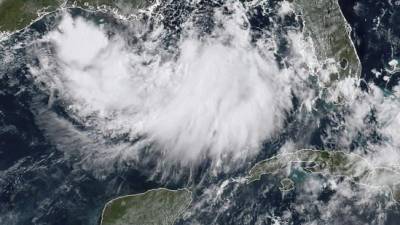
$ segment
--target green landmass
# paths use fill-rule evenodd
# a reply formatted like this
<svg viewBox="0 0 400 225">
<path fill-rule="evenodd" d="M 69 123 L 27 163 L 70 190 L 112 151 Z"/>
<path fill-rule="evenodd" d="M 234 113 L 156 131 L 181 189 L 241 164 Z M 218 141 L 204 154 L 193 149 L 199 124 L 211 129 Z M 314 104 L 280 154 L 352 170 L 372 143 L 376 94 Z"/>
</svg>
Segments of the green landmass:
<svg viewBox="0 0 400 225">
<path fill-rule="evenodd" d="M 41 14 L 51 12 L 57 10 L 62 6 L 69 7 L 77 6 L 82 8 L 91 9 L 100 6 L 107 6 L 113 9 L 117 9 L 119 12 L 128 14 L 132 12 L 132 10 L 143 7 L 152 0 L 0 0 L 0 31 L 14 32 L 27 26 L 33 21 L 37 19 Z"/>
<path fill-rule="evenodd" d="M 110 201 L 104 207 L 101 220 L 101 225 L 173 225 L 175 222 L 192 201 L 191 192 L 186 189 L 177 190 L 159 189 L 154 189 L 141 194 L 131 195 L 120 197 Z"/>
<path fill-rule="evenodd" d="M 329 64 L 329 59 L 333 59 L 337 69 L 338 69 L 337 73 L 331 74 L 331 81 L 346 77 L 360 77 L 361 73 L 361 64 L 354 46 L 349 34 L 351 29 L 343 15 L 337 0 L 294 0 L 296 8 L 302 15 L 306 32 L 313 40 L 318 59 L 322 62 Z"/>
<path fill-rule="evenodd" d="M 89 8 L 101 6 L 107 6 L 117 10 L 122 14 L 130 14 L 136 10 L 137 9 L 149 6 L 147 5 L 155 0 L 68 0 L 66 4 L 68 6 L 76 6 L 84 8 Z"/>
<path fill-rule="evenodd" d="M 52 0 L 4 0 L 0 2 L 0 31 L 14 31 L 22 28 L 30 24 L 32 20 L 36 19 L 38 16 L 38 12 L 43 11 L 43 12 L 48 11 L 52 11 L 61 5 L 62 1 Z"/>
<path fill-rule="evenodd" d="M 319 61 L 329 64 L 331 58 L 336 66 L 337 71 L 331 75 L 331 81 L 348 76 L 360 77 L 361 67 L 360 62 L 349 34 L 350 28 L 345 19 L 338 4 L 337 0 L 295 0 L 294 2 L 297 10 L 302 14 L 307 35 L 308 33 L 313 40 Z M 155 0 L 0 0 L 0 31 L 7 31 L 12 32 L 23 28 L 30 24 L 33 20 L 37 19 L 41 13 L 51 12 L 62 6 L 71 7 L 76 6 L 91 9 L 100 6 L 106 6 L 117 10 L 123 14 L 130 14 L 136 9 L 144 7 Z"/>
<path fill-rule="evenodd" d="M 283 178 L 285 179 L 282 179 L 280 183 L 281 183 L 281 187 L 279 187 L 280 191 L 284 192 L 288 192 L 294 189 L 294 181 L 288 178 Z"/>
<path fill-rule="evenodd" d="M 286 192 L 291 185 L 291 181 L 288 177 L 291 171 L 299 168 L 308 173 L 313 174 L 318 173 L 324 175 L 344 177 L 355 183 L 361 184 L 380 189 L 388 188 L 390 190 L 393 200 L 400 203 L 400 172 L 397 167 L 373 167 L 367 160 L 356 154 L 336 151 L 304 150 L 300 150 L 296 152 L 278 155 L 260 162 L 252 167 L 247 178 L 247 183 L 251 183 L 261 179 L 262 175 L 270 174 L 281 179 L 282 190 Z"/>
</svg>

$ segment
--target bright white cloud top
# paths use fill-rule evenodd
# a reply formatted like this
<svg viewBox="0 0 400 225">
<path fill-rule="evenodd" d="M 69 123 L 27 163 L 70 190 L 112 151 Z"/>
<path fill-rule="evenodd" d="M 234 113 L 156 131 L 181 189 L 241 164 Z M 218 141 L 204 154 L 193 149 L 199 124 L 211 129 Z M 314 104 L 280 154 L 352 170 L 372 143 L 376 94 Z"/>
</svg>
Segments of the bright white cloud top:
<svg viewBox="0 0 400 225">
<path fill-rule="evenodd" d="M 291 108 L 290 77 L 294 75 L 288 70 L 280 70 L 273 58 L 273 51 L 267 49 L 268 45 L 258 46 L 250 43 L 250 31 L 240 26 L 246 21 L 238 8 L 234 15 L 228 16 L 216 13 L 215 17 L 222 25 L 212 36 L 202 39 L 194 38 L 198 34 L 194 31 L 188 30 L 173 53 L 168 53 L 157 45 L 158 31 L 153 33 L 152 38 L 141 43 L 142 51 L 134 51 L 124 42 L 122 37 L 115 36 L 109 38 L 101 27 L 81 18 L 72 18 L 69 14 L 65 14 L 58 28 L 44 38 L 56 46 L 57 67 L 45 55 L 41 59 L 41 69 L 32 68 L 33 74 L 39 79 L 51 79 L 55 89 L 61 90 L 61 96 L 70 103 L 69 109 L 80 118 L 87 118 L 86 122 L 96 126 L 105 133 L 113 135 L 128 133 L 132 140 L 142 135 L 157 149 L 174 158 L 193 160 L 201 156 L 221 157 L 228 156 L 239 157 L 258 152 L 263 141 L 275 134 L 282 125 L 285 112 Z"/>
</svg>

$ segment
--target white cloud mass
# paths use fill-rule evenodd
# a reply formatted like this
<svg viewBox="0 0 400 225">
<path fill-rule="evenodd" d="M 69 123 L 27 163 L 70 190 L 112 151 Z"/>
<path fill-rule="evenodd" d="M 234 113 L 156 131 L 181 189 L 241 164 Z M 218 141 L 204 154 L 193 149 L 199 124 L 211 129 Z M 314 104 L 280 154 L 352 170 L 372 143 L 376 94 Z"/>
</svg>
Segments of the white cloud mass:
<svg viewBox="0 0 400 225">
<path fill-rule="evenodd" d="M 31 67 L 32 74 L 39 80 L 45 79 L 48 84 L 60 92 L 60 97 L 69 103 L 67 110 L 89 126 L 94 127 L 107 136 L 115 136 L 128 133 L 131 140 L 142 136 L 156 149 L 160 150 L 168 157 L 190 161 L 207 156 L 218 159 L 229 156 L 238 159 L 258 152 L 263 141 L 271 137 L 282 127 L 286 112 L 291 109 L 291 83 L 296 83 L 294 72 L 287 69 L 279 69 L 275 60 L 269 43 L 251 43 L 249 30 L 242 25 L 246 23 L 244 11 L 237 5 L 233 4 L 234 13 L 230 16 L 215 12 L 215 20 L 222 25 L 208 37 L 198 38 L 198 33 L 192 29 L 187 29 L 179 40 L 177 48 L 171 53 L 160 47 L 159 42 L 162 27 L 152 32 L 149 39 L 139 41 L 140 49 L 128 45 L 122 36 L 107 37 L 105 29 L 81 18 L 73 18 L 66 12 L 58 28 L 48 34 L 43 40 L 56 45 L 56 54 L 51 57 L 44 55 L 40 58 L 40 67 Z"/>
</svg>

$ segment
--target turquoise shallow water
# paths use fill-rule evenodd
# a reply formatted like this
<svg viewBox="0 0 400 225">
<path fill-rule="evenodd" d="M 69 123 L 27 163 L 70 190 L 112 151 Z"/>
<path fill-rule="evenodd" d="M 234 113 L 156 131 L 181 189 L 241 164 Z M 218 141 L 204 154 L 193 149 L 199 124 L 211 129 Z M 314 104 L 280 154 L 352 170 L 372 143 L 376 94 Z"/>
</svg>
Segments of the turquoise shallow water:
<svg viewBox="0 0 400 225">
<path fill-rule="evenodd" d="M 236 170 L 214 176 L 210 170 L 210 161 L 203 162 L 190 173 L 185 169 L 177 179 L 162 179 L 159 174 L 152 177 L 152 171 L 159 163 L 157 156 L 134 163 L 127 161 L 103 164 L 105 171 L 94 170 L 84 163 L 91 156 L 84 156 L 78 151 L 85 148 L 89 151 L 97 146 L 77 139 L 65 144 L 54 140 L 69 133 L 64 129 L 52 129 L 49 136 L 48 125 L 56 124 L 49 116 L 47 125 L 38 119 L 42 111 L 50 111 L 82 130 L 89 129 L 69 115 L 62 102 L 57 102 L 48 110 L 48 95 L 33 84 L 27 65 L 37 63 L 37 59 L 31 54 L 29 46 L 12 47 L 18 42 L 36 39 L 55 27 L 59 18 L 57 13 L 48 16 L 1 44 L 0 53 L 0 142 L 0 224 L 30 224 L 75 225 L 97 224 L 103 204 L 113 198 L 121 195 L 138 193 L 157 187 L 179 188 L 187 186 L 193 188 L 194 202 L 201 202 L 208 197 L 207 192 L 231 177 L 243 176 L 254 163 L 273 155 L 289 140 L 300 143 L 301 146 L 322 149 L 334 149 L 336 144 L 327 140 L 327 131 L 337 125 L 332 115 L 340 117 L 343 112 L 319 99 L 318 111 L 310 115 L 311 120 L 299 120 L 296 113 L 300 106 L 293 96 L 294 113 L 287 116 L 284 131 L 275 138 L 264 144 L 263 149 L 250 163 Z M 329 219 L 322 216 L 324 212 L 311 206 L 302 211 L 295 207 L 316 204 L 303 196 L 301 186 L 291 193 L 282 196 L 273 178 L 266 176 L 259 182 L 248 186 L 230 182 L 221 193 L 221 200 L 213 196 L 198 208 L 192 207 L 188 216 L 177 222 L 181 224 L 192 224 L 196 221 L 201 224 L 272 224 L 278 217 L 295 224 L 306 224 L 314 219 L 319 224 L 361 224 L 376 220 L 381 204 L 372 204 L 360 209 L 352 203 L 352 199 L 344 199 L 342 204 L 348 206 L 350 212 L 335 211 Z M 399 57 L 398 44 L 397 39 L 400 35 L 394 27 L 398 20 L 398 10 L 387 2 L 379 1 L 363 1 L 360 12 L 355 12 L 356 1 L 342 1 L 341 5 L 354 31 L 353 37 L 363 65 L 363 76 L 366 81 L 374 82 L 383 88 L 390 89 L 397 84 L 397 74 L 387 83 L 368 72 L 373 68 L 384 68 L 389 59 Z M 194 11 L 199 14 L 196 22 L 205 34 L 209 33 L 215 25 L 209 15 L 214 7 L 221 7 L 219 2 L 200 1 L 195 7 L 183 4 L 173 3 L 162 9 L 165 19 L 162 23 L 171 31 L 165 35 L 165 44 L 173 47 L 180 30 L 179 25 L 185 21 L 185 16 Z M 267 8 L 272 10 L 267 12 L 261 7 L 256 7 L 249 12 L 249 25 L 253 31 L 253 40 L 268 37 L 261 28 L 268 30 L 275 26 L 280 49 L 276 54 L 278 65 L 283 60 L 288 51 L 287 41 L 280 35 L 290 30 L 301 29 L 292 16 L 282 19 L 277 17 L 274 8 L 277 3 L 271 0 Z M 78 9 L 72 9 L 69 14 L 86 17 L 98 22 L 102 19 L 122 32 L 130 32 L 126 25 L 120 23 L 109 15 L 88 13 Z M 399 215 L 396 205 L 386 210 L 384 224 L 397 224 Z M 328 188 L 320 194 L 317 203 L 328 205 L 335 191 Z M 307 183 L 306 173 L 295 170 L 291 176 L 297 185 Z M 374 25 L 374 19 L 386 10 L 381 20 L 381 25 L 377 30 L 371 29 Z M 126 141 L 123 136 L 108 140 L 109 144 L 122 143 Z M 43 43 L 43 48 L 52 50 L 52 46 Z M 354 141 L 354 146 L 361 145 L 358 141 Z M 358 216 L 348 217 L 349 212 Z M 389 38 L 388 29 L 393 29 Z M 291 216 L 285 219 L 289 211 Z M 225 212 L 219 210 L 225 207 Z"/>
</svg>

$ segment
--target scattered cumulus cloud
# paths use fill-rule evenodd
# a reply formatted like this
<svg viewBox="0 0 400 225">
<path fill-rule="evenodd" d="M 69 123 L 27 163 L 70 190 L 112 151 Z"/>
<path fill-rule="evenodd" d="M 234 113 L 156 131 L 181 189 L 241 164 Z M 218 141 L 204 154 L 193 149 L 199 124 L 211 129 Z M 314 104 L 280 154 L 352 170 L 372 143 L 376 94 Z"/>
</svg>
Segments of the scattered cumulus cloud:
<svg viewBox="0 0 400 225">
<path fill-rule="evenodd" d="M 279 69 L 269 43 L 252 43 L 249 29 L 242 25 L 246 23 L 244 9 L 232 4 L 233 14 L 229 16 L 216 11 L 215 20 L 222 25 L 214 30 L 213 35 L 199 39 L 197 32 L 190 28 L 178 42 L 177 48 L 172 54 L 160 47 L 160 30 L 156 29 L 149 36 L 149 40 L 140 40 L 137 46 L 128 46 L 123 36 L 116 35 L 109 38 L 102 27 L 80 18 L 73 18 L 66 12 L 58 28 L 48 34 L 43 40 L 54 44 L 56 50 L 54 55 L 43 55 L 40 59 L 40 67 L 31 66 L 31 72 L 37 80 L 44 80 L 60 93 L 60 98 L 68 104 L 67 110 L 89 126 L 94 127 L 107 136 L 117 136 L 126 133 L 132 141 L 139 137 L 144 138 L 151 146 L 170 158 L 186 161 L 194 161 L 204 157 L 211 157 L 218 161 L 225 157 L 241 158 L 253 155 L 259 151 L 262 143 L 277 133 L 282 128 L 286 113 L 292 108 L 291 102 L 293 87 L 299 84 L 299 75 L 304 76 L 304 72 L 300 73 L 290 69 Z M 291 35 L 292 40 L 299 40 L 299 36 Z M 295 45 L 300 49 L 298 41 Z"/>
</svg>

